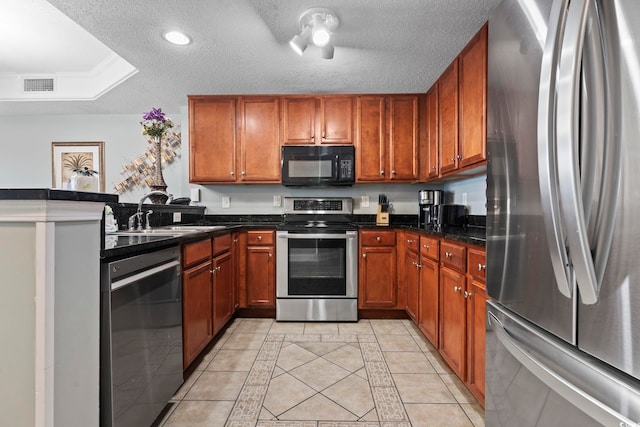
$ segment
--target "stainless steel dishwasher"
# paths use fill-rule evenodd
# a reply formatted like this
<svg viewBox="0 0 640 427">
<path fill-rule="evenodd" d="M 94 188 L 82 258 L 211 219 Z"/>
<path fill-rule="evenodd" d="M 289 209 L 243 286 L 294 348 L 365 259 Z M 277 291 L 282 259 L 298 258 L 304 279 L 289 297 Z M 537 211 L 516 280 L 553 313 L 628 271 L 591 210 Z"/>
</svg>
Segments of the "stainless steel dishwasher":
<svg viewBox="0 0 640 427">
<path fill-rule="evenodd" d="M 138 427 L 151 425 L 183 382 L 182 347 L 182 298 L 180 262 L 180 251 L 178 246 L 102 264 L 101 282 L 101 387 L 101 427 Z"/>
</svg>

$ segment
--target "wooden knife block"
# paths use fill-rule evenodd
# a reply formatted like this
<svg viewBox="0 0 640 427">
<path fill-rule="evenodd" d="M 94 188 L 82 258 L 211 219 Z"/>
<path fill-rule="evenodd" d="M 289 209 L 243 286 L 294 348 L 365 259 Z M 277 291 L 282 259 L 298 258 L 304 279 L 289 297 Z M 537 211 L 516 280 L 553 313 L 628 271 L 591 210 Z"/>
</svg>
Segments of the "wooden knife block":
<svg viewBox="0 0 640 427">
<path fill-rule="evenodd" d="M 377 210 L 376 225 L 379 226 L 389 226 L 389 212 L 382 212 L 381 210 L 381 206 L 379 205 L 377 206 Z"/>
</svg>

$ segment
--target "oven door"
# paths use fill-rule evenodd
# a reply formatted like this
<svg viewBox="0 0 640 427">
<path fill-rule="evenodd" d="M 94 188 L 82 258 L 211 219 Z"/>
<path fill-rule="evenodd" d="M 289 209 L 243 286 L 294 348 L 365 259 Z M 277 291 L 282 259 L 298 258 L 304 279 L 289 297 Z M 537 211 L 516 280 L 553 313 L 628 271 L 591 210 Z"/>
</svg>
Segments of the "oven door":
<svg viewBox="0 0 640 427">
<path fill-rule="evenodd" d="M 277 234 L 277 298 L 357 298 L 357 231 L 317 233 L 294 233 L 280 230 Z"/>
</svg>

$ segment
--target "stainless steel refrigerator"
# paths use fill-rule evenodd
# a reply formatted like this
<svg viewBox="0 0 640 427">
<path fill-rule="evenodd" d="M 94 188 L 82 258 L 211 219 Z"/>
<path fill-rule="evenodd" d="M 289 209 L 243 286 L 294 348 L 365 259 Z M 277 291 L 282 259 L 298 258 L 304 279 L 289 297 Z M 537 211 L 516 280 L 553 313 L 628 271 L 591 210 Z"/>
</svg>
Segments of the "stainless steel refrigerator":
<svg viewBox="0 0 640 427">
<path fill-rule="evenodd" d="M 487 307 L 486 426 L 640 426 L 640 222 L 640 91 L 640 0 L 502 0 L 489 19 L 488 73 L 487 274 L 488 295 L 492 298 Z"/>
</svg>

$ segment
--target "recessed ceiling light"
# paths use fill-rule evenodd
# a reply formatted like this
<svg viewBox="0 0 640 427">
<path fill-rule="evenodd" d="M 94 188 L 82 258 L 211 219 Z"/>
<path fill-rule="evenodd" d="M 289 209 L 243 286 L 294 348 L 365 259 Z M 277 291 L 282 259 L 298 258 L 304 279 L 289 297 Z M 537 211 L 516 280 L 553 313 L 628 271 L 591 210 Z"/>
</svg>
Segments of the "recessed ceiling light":
<svg viewBox="0 0 640 427">
<path fill-rule="evenodd" d="M 191 39 L 186 35 L 178 31 L 168 31 L 163 34 L 164 39 L 173 44 L 178 45 L 186 45 L 190 43 Z"/>
</svg>

